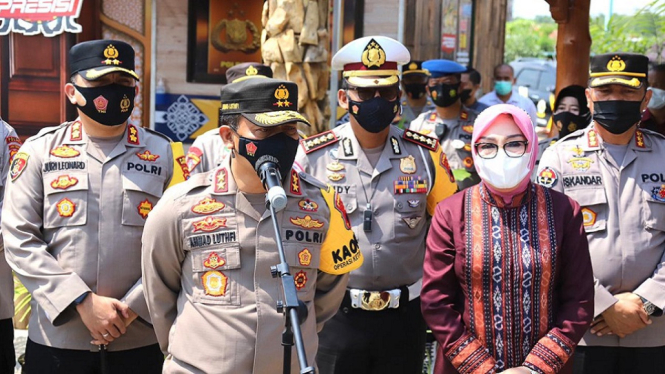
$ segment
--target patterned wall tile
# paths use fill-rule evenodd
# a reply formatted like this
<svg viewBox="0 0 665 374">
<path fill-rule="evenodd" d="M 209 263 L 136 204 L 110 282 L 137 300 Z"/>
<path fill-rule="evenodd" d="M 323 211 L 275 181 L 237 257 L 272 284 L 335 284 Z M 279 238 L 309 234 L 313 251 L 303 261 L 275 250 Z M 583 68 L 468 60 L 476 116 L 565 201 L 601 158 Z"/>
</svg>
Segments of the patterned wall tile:
<svg viewBox="0 0 665 374">
<path fill-rule="evenodd" d="M 144 4 L 144 0 L 103 0 L 102 5 L 102 11 L 105 15 L 114 20 L 129 27 L 142 34 L 144 33 L 144 11 L 145 13 Z"/>
</svg>

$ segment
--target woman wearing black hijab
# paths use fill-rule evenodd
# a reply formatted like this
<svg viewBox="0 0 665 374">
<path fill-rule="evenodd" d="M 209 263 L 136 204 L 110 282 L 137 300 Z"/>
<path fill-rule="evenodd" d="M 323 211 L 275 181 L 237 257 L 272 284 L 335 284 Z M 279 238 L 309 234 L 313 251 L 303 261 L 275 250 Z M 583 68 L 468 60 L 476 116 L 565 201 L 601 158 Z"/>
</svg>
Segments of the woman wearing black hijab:
<svg viewBox="0 0 665 374">
<path fill-rule="evenodd" d="M 554 127 L 558 130 L 558 136 L 554 133 L 554 140 L 560 139 L 573 132 L 586 127 L 591 121 L 591 116 L 590 111 L 587 105 L 587 100 L 585 94 L 585 88 L 577 85 L 571 85 L 562 89 L 557 96 L 554 107 L 554 113 L 552 119 Z"/>
</svg>

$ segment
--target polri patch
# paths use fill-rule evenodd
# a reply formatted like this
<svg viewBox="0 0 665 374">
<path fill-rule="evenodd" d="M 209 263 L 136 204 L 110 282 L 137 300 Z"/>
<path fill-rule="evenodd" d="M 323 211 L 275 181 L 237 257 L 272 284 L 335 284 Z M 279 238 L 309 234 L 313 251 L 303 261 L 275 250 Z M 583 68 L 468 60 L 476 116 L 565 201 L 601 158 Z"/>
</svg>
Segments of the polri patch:
<svg viewBox="0 0 665 374">
<path fill-rule="evenodd" d="M 213 271 L 208 271 L 202 275 L 202 281 L 203 287 L 206 295 L 218 297 L 226 295 L 228 281 L 228 277 L 221 272 L 215 270 Z"/>
<path fill-rule="evenodd" d="M 20 176 L 27 166 L 30 155 L 24 152 L 20 152 L 15 155 L 10 167 L 10 177 L 13 182 Z"/>
</svg>

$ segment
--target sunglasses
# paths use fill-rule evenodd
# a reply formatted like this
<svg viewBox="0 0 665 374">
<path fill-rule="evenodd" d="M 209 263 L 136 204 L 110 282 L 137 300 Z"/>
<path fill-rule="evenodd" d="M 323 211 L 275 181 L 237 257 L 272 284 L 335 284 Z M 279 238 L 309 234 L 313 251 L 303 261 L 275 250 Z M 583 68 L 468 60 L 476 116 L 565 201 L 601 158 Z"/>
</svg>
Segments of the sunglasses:
<svg viewBox="0 0 665 374">
<path fill-rule="evenodd" d="M 399 94 L 399 88 L 397 85 L 385 87 L 349 87 L 348 90 L 356 91 L 360 100 L 365 101 L 370 100 L 376 96 L 377 90 L 380 96 L 380 97 L 388 101 L 392 101 L 398 98 Z"/>
</svg>

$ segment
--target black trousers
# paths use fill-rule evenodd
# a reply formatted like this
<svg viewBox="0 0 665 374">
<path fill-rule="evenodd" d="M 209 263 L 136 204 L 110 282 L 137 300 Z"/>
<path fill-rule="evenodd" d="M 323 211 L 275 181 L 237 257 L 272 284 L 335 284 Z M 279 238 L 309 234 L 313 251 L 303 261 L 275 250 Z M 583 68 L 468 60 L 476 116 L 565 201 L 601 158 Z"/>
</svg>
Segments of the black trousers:
<svg viewBox="0 0 665 374">
<path fill-rule="evenodd" d="M 402 303 L 398 309 L 388 309 L 381 311 L 367 311 L 351 308 L 347 293 L 341 308 L 332 319 L 327 322 L 319 335 L 319 347 L 316 359 L 320 374 L 418 374 L 422 372 L 426 336 L 426 325 L 422 316 L 419 297 L 410 302 Z"/>
<path fill-rule="evenodd" d="M 573 359 L 574 374 L 661 374 L 665 373 L 665 346 L 641 348 L 617 347 L 583 346 L 577 346 Z"/>
<path fill-rule="evenodd" d="M 96 352 L 55 348 L 35 343 L 29 339 L 26 346 L 24 374 L 96 374 L 101 373 L 100 353 Z M 161 374 L 164 357 L 157 343 L 149 346 L 133 349 L 106 353 L 107 357 L 107 374 Z"/>
<path fill-rule="evenodd" d="M 15 366 L 15 350 L 13 342 L 14 335 L 14 331 L 12 318 L 0 320 L 0 374 L 9 373 L 13 373 Z"/>
</svg>

